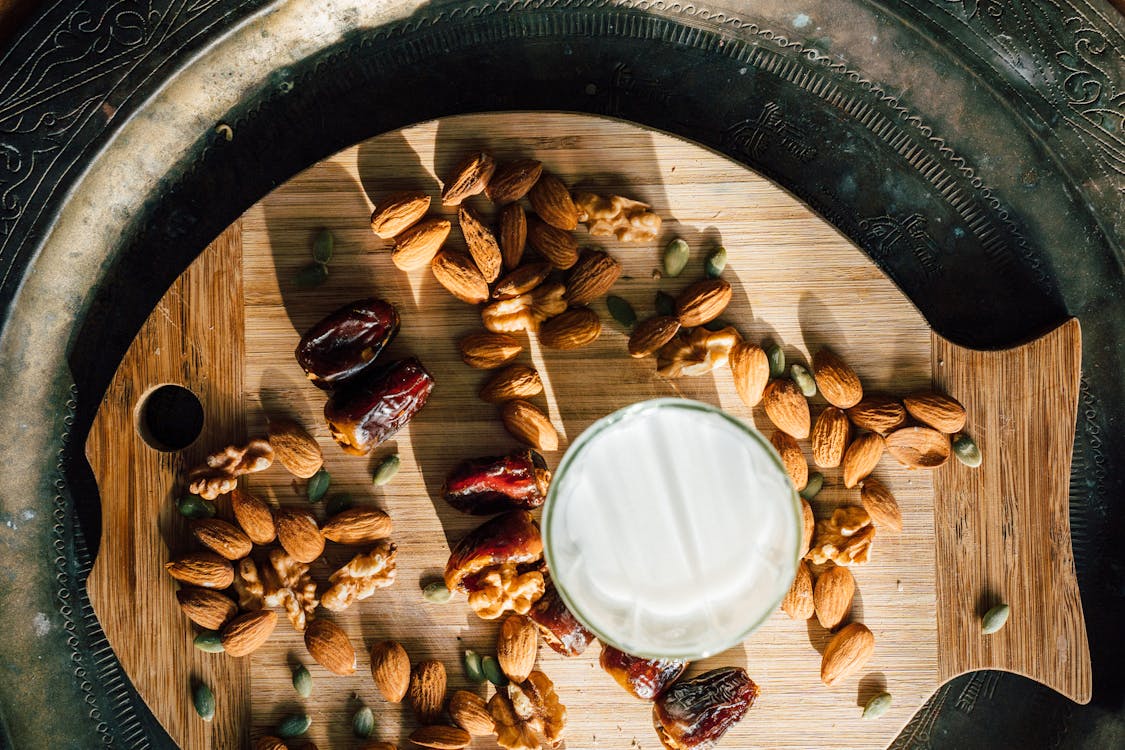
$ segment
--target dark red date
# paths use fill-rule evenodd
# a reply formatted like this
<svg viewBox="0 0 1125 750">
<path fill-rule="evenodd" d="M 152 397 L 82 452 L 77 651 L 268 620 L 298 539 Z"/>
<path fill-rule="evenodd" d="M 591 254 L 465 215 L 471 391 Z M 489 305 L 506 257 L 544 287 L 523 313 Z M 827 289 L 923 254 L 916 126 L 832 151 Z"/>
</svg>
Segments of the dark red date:
<svg viewBox="0 0 1125 750">
<path fill-rule="evenodd" d="M 539 528 L 528 511 L 511 511 L 485 522 L 460 540 L 451 552 L 444 575 L 447 587 L 452 590 L 465 589 L 465 579 L 472 577 L 490 567 L 505 564 L 521 565 L 540 561 L 543 549 Z"/>
<path fill-rule="evenodd" d="M 554 651 L 568 657 L 581 655 L 594 639 L 595 635 L 576 619 L 560 596 L 552 581 L 546 576 L 545 592 L 527 615 L 538 627 L 545 641 Z"/>
<path fill-rule="evenodd" d="M 544 504 L 551 476 L 543 457 L 534 450 L 522 449 L 504 456 L 469 459 L 460 463 L 450 472 L 442 489 L 442 495 L 451 506 L 460 511 L 476 515 L 488 515 L 510 510 L 524 509 L 531 510 Z"/>
<path fill-rule="evenodd" d="M 688 663 L 682 660 L 658 659 L 648 659 L 631 655 L 609 645 L 604 645 L 599 659 L 602 668 L 608 673 L 630 694 L 643 700 L 653 701 L 682 675 Z"/>
<path fill-rule="evenodd" d="M 306 332 L 296 348 L 295 357 L 309 379 L 319 387 L 327 389 L 341 385 L 353 379 L 373 364 L 380 353 L 399 331 L 400 321 L 397 310 L 389 303 L 376 297 L 348 303 L 324 318 Z"/>
<path fill-rule="evenodd" d="M 705 750 L 713 747 L 732 726 L 742 719 L 757 697 L 759 690 L 743 668 L 726 667 L 707 672 L 692 679 L 676 682 L 656 700 L 653 710 L 654 727 L 664 747 L 670 750 Z"/>
<path fill-rule="evenodd" d="M 417 359 L 409 358 L 390 363 L 387 367 L 372 373 L 366 373 L 363 378 L 333 392 L 324 408 L 324 414 L 333 437 L 349 454 L 366 455 L 375 447 L 391 437 L 409 421 L 426 403 L 434 385 L 433 378 Z"/>
</svg>

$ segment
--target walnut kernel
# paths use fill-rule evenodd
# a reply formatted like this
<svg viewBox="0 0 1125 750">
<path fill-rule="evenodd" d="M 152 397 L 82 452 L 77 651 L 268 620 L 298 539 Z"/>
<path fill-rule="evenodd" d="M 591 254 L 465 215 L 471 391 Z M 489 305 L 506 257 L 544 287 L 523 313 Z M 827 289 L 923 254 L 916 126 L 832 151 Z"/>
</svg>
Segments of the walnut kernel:
<svg viewBox="0 0 1125 750">
<path fill-rule="evenodd" d="M 331 575 L 329 579 L 331 585 L 323 594 L 320 602 L 326 609 L 337 611 L 345 609 L 354 602 L 369 598 L 377 590 L 392 585 L 396 575 L 396 545 L 388 540 L 382 540 L 367 553 L 358 555 Z"/>
<path fill-rule="evenodd" d="M 468 600 L 470 606 L 481 619 L 496 619 L 509 609 L 519 614 L 527 614 L 533 605 L 545 592 L 545 584 L 541 571 L 531 571 L 520 574 L 515 563 L 505 563 L 487 569 L 475 578 L 470 588 Z"/>
<path fill-rule="evenodd" d="M 806 558 L 819 565 L 831 561 L 841 566 L 866 563 L 868 561 L 876 530 L 868 513 L 862 506 L 848 506 L 835 509 L 831 518 L 817 521 L 812 547 Z"/>
<path fill-rule="evenodd" d="M 273 463 L 274 452 L 268 441 L 263 439 L 253 439 L 242 448 L 232 445 L 219 452 L 208 455 L 204 463 L 192 469 L 188 474 L 189 492 L 210 500 L 236 489 L 238 476 L 265 470 Z"/>
<path fill-rule="evenodd" d="M 579 213 L 578 221 L 587 225 L 588 230 L 592 236 L 616 236 L 619 240 L 627 242 L 644 242 L 654 240 L 660 231 L 662 220 L 658 215 L 650 211 L 649 205 L 620 196 L 601 196 L 590 193 L 576 193 L 573 198 Z"/>
</svg>

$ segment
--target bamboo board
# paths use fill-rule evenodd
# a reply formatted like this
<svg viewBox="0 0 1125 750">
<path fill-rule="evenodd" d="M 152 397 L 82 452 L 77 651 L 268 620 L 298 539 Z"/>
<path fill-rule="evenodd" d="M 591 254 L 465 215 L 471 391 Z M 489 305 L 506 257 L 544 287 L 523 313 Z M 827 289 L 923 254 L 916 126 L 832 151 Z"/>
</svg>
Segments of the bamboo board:
<svg viewBox="0 0 1125 750">
<path fill-rule="evenodd" d="M 441 176 L 466 152 L 483 147 L 499 158 L 537 157 L 568 183 L 647 200 L 666 220 L 662 241 L 640 246 L 601 241 L 624 265 L 625 275 L 613 290 L 649 315 L 656 288 L 672 293 L 701 275 L 704 255 L 717 243 L 727 247 L 734 300 L 725 315 L 747 338 L 779 340 L 793 362 L 828 343 L 852 364 L 869 390 L 904 394 L 937 380 L 970 407 L 969 431 L 979 430 L 987 461 L 974 478 L 955 462 L 933 474 L 909 471 L 885 457 L 875 472 L 896 494 L 905 516 L 902 535 L 879 535 L 872 562 L 855 570 L 859 590 L 853 615 L 874 630 L 878 648 L 863 674 L 829 690 L 819 682 L 819 661 L 829 635 L 815 623 L 795 623 L 779 612 L 739 647 L 692 666 L 690 675 L 719 665 L 742 664 L 763 690 L 757 704 L 724 741 L 725 747 L 885 747 L 941 682 L 966 669 L 992 666 L 1029 674 L 1077 700 L 1089 700 L 1089 658 L 1070 553 L 1066 486 L 1077 396 L 1077 325 L 1017 352 L 1051 358 L 1042 368 L 1008 369 L 1005 389 L 974 388 L 976 371 L 1007 364 L 1010 353 L 967 353 L 934 336 L 913 306 L 858 249 L 791 196 L 746 169 L 691 144 L 622 122 L 565 114 L 468 115 L 420 125 L 360 143 L 298 175 L 256 205 L 181 276 L 137 337 L 103 403 L 86 448 L 102 494 L 104 539 L 89 585 L 94 606 L 127 672 L 164 726 L 184 747 L 235 747 L 298 708 L 314 717 L 309 737 L 324 747 L 353 747 L 349 718 L 361 701 L 375 709 L 378 738 L 405 746 L 414 723 L 408 709 L 381 700 L 368 673 L 367 646 L 386 637 L 401 641 L 413 659 L 439 658 L 449 669 L 450 690 L 467 687 L 459 662 L 463 648 L 492 652 L 497 624 L 479 621 L 461 599 L 442 606 L 424 604 L 418 583 L 441 573 L 450 545 L 481 521 L 448 508 L 437 493 L 447 469 L 464 457 L 507 451 L 513 445 L 492 408 L 474 396 L 485 374 L 460 363 L 454 338 L 480 326 L 477 312 L 444 292 L 427 270 L 402 274 L 366 225 L 373 199 L 395 189 L 422 188 L 437 196 Z M 395 520 L 399 555 L 397 584 L 335 616 L 361 653 L 358 673 L 336 678 L 314 664 L 284 618 L 269 643 L 247 660 L 250 668 L 226 674 L 228 656 L 191 653 L 189 623 L 178 611 L 161 563 L 190 543 L 170 504 L 190 463 L 242 431 L 264 435 L 266 414 L 288 413 L 313 430 L 324 450 L 333 489 L 385 508 Z M 342 303 L 373 294 L 394 302 L 403 320 L 402 332 L 385 356 L 417 354 L 438 382 L 429 404 L 395 440 L 367 460 L 346 456 L 333 444 L 321 415 L 325 396 L 306 381 L 291 355 L 302 331 Z M 546 408 L 562 437 L 560 452 L 546 456 L 554 467 L 569 441 L 600 416 L 641 399 L 679 394 L 715 403 L 769 431 L 764 414 L 740 404 L 727 371 L 671 383 L 655 376 L 653 362 L 625 357 L 626 335 L 596 302 L 606 327 L 595 345 L 573 352 L 544 351 L 531 339 L 524 355 L 544 375 Z M 541 647 L 540 666 L 555 682 L 569 711 L 568 746 L 575 748 L 657 748 L 649 705 L 632 700 L 597 667 L 597 646 L 569 661 Z M 140 394 L 163 382 L 179 382 L 200 395 L 209 421 L 200 440 L 182 454 L 159 454 L 128 428 Z M 976 620 L 981 594 L 1011 595 L 1004 581 L 1023 582 L 1003 648 L 983 647 Z M 337 239 L 328 282 L 315 290 L 298 290 L 292 282 L 319 227 L 331 227 Z M 215 680 L 221 714 L 251 718 L 205 726 L 191 713 L 185 676 L 192 671 Z M 306 504 L 300 489 L 279 466 L 248 478 L 248 489 L 279 504 Z M 652 280 L 662 246 L 677 234 L 694 248 L 689 270 L 679 279 Z M 859 498 L 831 471 L 815 504 L 818 517 Z M 373 464 L 393 449 L 404 459 L 392 484 L 377 490 L 368 482 Z M 892 710 L 879 721 L 859 721 L 860 705 L 884 688 L 895 695 Z M 310 665 L 316 681 L 313 697 L 302 703 L 290 685 L 290 667 L 298 661 Z M 1050 514 L 1051 523 L 1005 524 L 1016 508 L 1030 508 L 1029 492 Z M 350 554 L 331 544 L 313 574 L 321 581 Z M 1053 549 L 1050 578 L 1019 551 Z M 1050 439 L 1007 442 L 1031 418 Z M 934 502 L 934 482 L 957 491 L 961 506 Z M 1001 505 L 982 492 L 998 476 L 1010 490 Z M 956 519 L 977 531 L 969 537 L 934 533 Z M 241 350 L 242 367 L 224 368 L 207 346 L 229 358 Z M 139 600 L 119 598 L 124 569 Z M 216 302 L 241 299 L 242 322 Z M 1047 390 L 1057 394 L 1045 415 L 1035 408 Z M 1015 431 L 992 432 L 998 414 Z M 1034 614 L 1042 626 L 1012 626 Z M 1056 471 L 1041 472 L 1046 451 Z"/>
</svg>

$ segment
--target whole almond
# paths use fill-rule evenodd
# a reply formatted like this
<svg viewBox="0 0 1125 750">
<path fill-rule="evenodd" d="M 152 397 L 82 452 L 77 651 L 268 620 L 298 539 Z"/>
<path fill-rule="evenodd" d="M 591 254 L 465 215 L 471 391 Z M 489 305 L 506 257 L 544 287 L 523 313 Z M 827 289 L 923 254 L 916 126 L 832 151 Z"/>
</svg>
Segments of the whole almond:
<svg viewBox="0 0 1125 750">
<path fill-rule="evenodd" d="M 888 396 L 881 394 L 873 394 L 864 397 L 861 401 L 854 406 L 845 410 L 849 418 L 857 427 L 884 435 L 903 425 L 907 418 L 907 413 L 902 403 Z"/>
<path fill-rule="evenodd" d="M 513 682 L 520 683 L 527 679 L 533 668 L 537 656 L 539 631 L 536 625 L 525 615 L 514 614 L 507 617 L 501 627 L 497 642 L 497 660 L 504 674 Z"/>
<path fill-rule="evenodd" d="M 517 399 L 504 404 L 501 411 L 502 421 L 506 429 L 512 436 L 534 448 L 544 451 L 553 451 L 558 449 L 558 434 L 546 415 L 535 406 L 526 400 Z"/>
<path fill-rule="evenodd" d="M 529 219 L 527 230 L 527 240 L 543 257 L 555 267 L 564 270 L 570 268 L 577 262 L 579 254 L 577 240 L 568 232 L 557 228 L 538 219 Z"/>
<path fill-rule="evenodd" d="M 495 724 L 484 700 L 479 695 L 463 690 L 457 690 L 451 696 L 449 702 L 449 713 L 454 722 L 473 736 L 489 736 L 495 731 Z"/>
<path fill-rule="evenodd" d="M 854 578 L 848 567 L 832 565 L 817 578 L 813 593 L 814 608 L 818 621 L 824 629 L 832 630 L 839 626 L 851 611 L 856 586 Z"/>
<path fill-rule="evenodd" d="M 932 469 L 944 464 L 951 455 L 950 436 L 929 427 L 905 427 L 888 434 L 886 438 L 886 450 L 902 464 L 912 468 Z"/>
<path fill-rule="evenodd" d="M 285 418 L 270 419 L 268 430 L 268 441 L 274 452 L 275 458 L 293 475 L 306 479 L 314 475 L 323 466 L 323 455 L 317 442 L 302 426 L 293 420 Z"/>
<path fill-rule="evenodd" d="M 460 750 L 466 747 L 472 742 L 472 738 L 468 732 L 460 728 L 442 725 L 430 725 L 417 728 L 411 734 L 409 738 L 413 744 L 436 750 Z"/>
<path fill-rule="evenodd" d="M 677 316 L 682 326 L 687 327 L 701 326 L 719 317 L 730 303 L 733 293 L 730 283 L 720 277 L 696 282 L 683 291 L 676 299 Z"/>
<path fill-rule="evenodd" d="M 181 609 L 192 622 L 205 629 L 212 630 L 219 630 L 232 618 L 237 614 L 238 608 L 234 601 L 218 591 L 194 587 L 182 587 L 175 593 Z"/>
<path fill-rule="evenodd" d="M 886 486 L 876 479 L 869 477 L 862 482 L 861 489 L 861 498 L 863 505 L 877 527 L 885 528 L 896 533 L 902 531 L 902 517 L 900 507 L 893 495 Z"/>
<path fill-rule="evenodd" d="M 370 224 L 373 233 L 384 239 L 390 239 L 417 223 L 427 212 L 431 203 L 430 195 L 420 191 L 403 191 L 387 195 L 376 205 L 371 216 Z"/>
<path fill-rule="evenodd" d="M 857 375 L 845 362 L 829 349 L 823 347 L 814 356 L 812 362 L 814 376 L 818 388 L 826 400 L 832 405 L 842 409 L 853 407 L 863 399 L 863 392 L 861 383 Z"/>
<path fill-rule="evenodd" d="M 522 265 L 515 269 L 499 280 L 492 293 L 494 299 L 501 300 L 514 298 L 531 291 L 540 285 L 550 274 L 553 266 L 546 262 L 536 262 Z"/>
<path fill-rule="evenodd" d="M 779 378 L 769 382 L 764 390 L 762 402 L 768 418 L 777 428 L 798 439 L 808 438 L 810 431 L 810 414 L 807 400 L 795 383 L 787 378 Z"/>
<path fill-rule="evenodd" d="M 502 206 L 519 200 L 527 194 L 539 179 L 542 172 L 542 163 L 536 160 L 528 159 L 520 159 L 501 164 L 495 170 L 485 189 L 486 196 L 495 203 Z"/>
<path fill-rule="evenodd" d="M 527 221 L 524 209 L 517 203 L 512 203 L 502 209 L 499 214 L 499 235 L 498 240 L 501 250 L 504 267 L 510 270 L 515 268 L 519 265 L 524 253 L 527 239 Z"/>
<path fill-rule="evenodd" d="M 264 609 L 258 611 L 246 613 L 237 617 L 226 625 L 221 632 L 220 639 L 226 654 L 232 657 L 241 657 L 249 654 L 256 650 L 266 642 L 272 634 L 276 626 L 278 617 L 277 613 L 271 610 Z"/>
<path fill-rule="evenodd" d="M 752 408 L 760 402 L 769 379 L 770 372 L 768 359 L 762 347 L 745 341 L 739 341 L 731 350 L 728 361 L 733 375 L 734 383 L 737 393 L 746 406 Z"/>
<path fill-rule="evenodd" d="M 393 524 L 389 515 L 383 511 L 375 508 L 356 507 L 347 509 L 333 516 L 326 521 L 322 529 L 323 536 L 327 539 L 342 544 L 365 544 L 388 538 L 393 530 Z"/>
<path fill-rule="evenodd" d="M 477 304 L 488 299 L 489 295 L 488 284 L 471 257 L 461 253 L 445 249 L 437 253 L 431 261 L 431 270 L 436 280 L 456 298 L 469 304 Z"/>
<path fill-rule="evenodd" d="M 517 356 L 523 350 L 523 346 L 515 337 L 502 333 L 481 331 L 466 335 L 459 340 L 458 345 L 463 361 L 470 366 L 479 369 L 494 369 L 502 366 Z"/>
<path fill-rule="evenodd" d="M 842 462 L 844 483 L 846 488 L 854 488 L 872 472 L 882 456 L 886 446 L 884 438 L 876 433 L 864 433 L 855 438 L 846 449 Z"/>
<path fill-rule="evenodd" d="M 566 298 L 569 303 L 575 305 L 586 304 L 608 292 L 621 275 L 622 267 L 614 258 L 604 251 L 588 251 L 583 253 L 572 269 L 566 285 Z"/>
<path fill-rule="evenodd" d="M 837 407 L 828 406 L 818 417 L 811 431 L 811 439 L 813 460 L 819 468 L 833 468 L 839 466 L 842 461 L 850 435 L 850 423 L 845 413 Z"/>
<path fill-rule="evenodd" d="M 481 218 L 477 212 L 462 204 L 458 212 L 459 224 L 467 246 L 474 262 L 487 283 L 495 281 L 499 276 L 502 265 L 502 255 L 497 239 Z"/>
<path fill-rule="evenodd" d="M 443 186 L 441 197 L 442 204 L 446 206 L 458 206 L 465 198 L 482 193 L 492 176 L 496 167 L 494 159 L 489 154 L 478 152 L 469 155 L 456 166 L 448 179 Z"/>
<path fill-rule="evenodd" d="M 267 504 L 258 498 L 246 492 L 237 489 L 228 494 L 230 507 L 234 517 L 238 524 L 254 544 L 263 545 L 272 543 L 276 537 L 276 529 L 272 512 Z"/>
<path fill-rule="evenodd" d="M 445 219 L 434 218 L 425 220 L 402 232 L 396 238 L 396 243 L 391 255 L 392 261 L 397 268 L 406 271 L 421 268 L 429 264 L 445 242 L 451 230 L 451 222 Z"/>
<path fill-rule="evenodd" d="M 304 635 L 305 644 L 309 653 L 319 664 L 335 674 L 345 676 L 353 674 L 356 670 L 356 653 L 345 631 L 332 621 L 319 618 L 308 622 Z"/>
<path fill-rule="evenodd" d="M 586 346 L 593 342 L 599 337 L 602 330 L 602 324 L 597 313 L 586 307 L 575 307 L 545 321 L 540 327 L 539 334 L 540 342 L 550 349 L 571 350 Z"/>
<path fill-rule="evenodd" d="M 291 508 L 281 508 L 275 515 L 278 541 L 288 554 L 299 562 L 310 563 L 317 559 L 324 550 L 325 540 L 313 516 L 307 511 Z"/>
<path fill-rule="evenodd" d="M 793 583 L 783 599 L 781 605 L 782 610 L 792 619 L 800 621 L 808 620 L 814 614 L 813 591 L 813 586 L 811 573 L 808 564 L 805 560 L 799 560 L 796 573 Z"/>
<path fill-rule="evenodd" d="M 804 497 L 801 498 L 803 527 L 800 557 L 804 557 L 809 552 L 815 528 L 815 517 L 811 505 Z"/>
<path fill-rule="evenodd" d="M 387 640 L 374 643 L 370 651 L 370 663 L 372 676 L 377 688 L 386 700 L 392 703 L 400 703 L 405 696 L 409 686 L 411 669 L 408 655 L 403 647 L 396 642 Z"/>
<path fill-rule="evenodd" d="M 673 316 L 655 316 L 640 323 L 635 327 L 629 339 L 628 346 L 630 356 L 637 358 L 649 356 L 655 353 L 675 337 L 681 327 L 679 321 Z"/>
<path fill-rule="evenodd" d="M 808 479 L 808 466 L 807 461 L 796 439 L 780 430 L 775 430 L 771 436 L 770 441 L 779 454 L 789 476 L 798 492 L 806 486 Z"/>
<path fill-rule="evenodd" d="M 443 708 L 446 690 L 446 672 L 443 664 L 435 660 L 425 660 L 416 665 L 410 677 L 408 692 L 411 705 L 419 724 L 429 724 L 439 719 Z"/>
<path fill-rule="evenodd" d="M 852 623 L 839 630 L 828 644 L 822 658 L 821 681 L 829 687 L 862 669 L 873 655 L 875 644 L 874 636 L 866 626 L 860 623 Z"/>
<path fill-rule="evenodd" d="M 527 399 L 537 395 L 543 391 L 543 385 L 538 371 L 533 367 L 521 364 L 512 364 L 498 371 L 483 385 L 479 392 L 479 397 L 486 402 L 498 404 L 515 399 Z"/>
<path fill-rule="evenodd" d="M 189 585 L 212 589 L 224 589 L 231 585 L 234 579 L 234 571 L 230 561 L 212 552 L 192 552 L 177 557 L 165 564 L 166 571 L 175 579 Z"/>
<path fill-rule="evenodd" d="M 933 392 L 924 392 L 910 395 L 903 399 L 906 410 L 917 420 L 943 433 L 952 434 L 961 431 L 964 427 L 966 420 L 966 410 L 956 399 L 944 394 Z"/>
<path fill-rule="evenodd" d="M 568 232 L 574 230 L 577 226 L 578 212 L 569 191 L 560 179 L 551 173 L 543 171 L 527 195 L 528 199 L 537 215 L 549 225 Z"/>
<path fill-rule="evenodd" d="M 206 518 L 193 521 L 191 525 L 192 533 L 201 544 L 228 560 L 234 561 L 239 560 L 250 554 L 253 544 L 250 538 L 241 530 L 232 524 L 217 518 Z"/>
</svg>

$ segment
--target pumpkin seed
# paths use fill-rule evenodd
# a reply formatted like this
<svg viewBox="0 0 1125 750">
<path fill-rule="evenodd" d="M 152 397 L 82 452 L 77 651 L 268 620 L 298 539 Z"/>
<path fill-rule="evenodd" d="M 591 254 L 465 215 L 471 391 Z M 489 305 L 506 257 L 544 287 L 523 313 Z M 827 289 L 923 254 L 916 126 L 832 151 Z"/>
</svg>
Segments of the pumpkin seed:
<svg viewBox="0 0 1125 750">
<path fill-rule="evenodd" d="M 504 674 L 497 661 L 493 656 L 485 656 L 481 658 L 481 669 L 488 681 L 498 688 L 508 685 L 508 679 Z"/>
<path fill-rule="evenodd" d="M 804 396 L 808 398 L 816 396 L 817 388 L 815 380 L 806 367 L 799 364 L 793 364 L 790 369 L 792 379 L 798 386 Z"/>
<path fill-rule="evenodd" d="M 401 464 L 401 459 L 397 453 L 386 456 L 379 464 L 374 471 L 372 481 L 375 486 L 382 486 L 390 482 L 399 471 Z"/>
<path fill-rule="evenodd" d="M 720 277 L 725 268 L 727 261 L 727 251 L 721 246 L 708 257 L 705 263 L 705 272 L 708 277 L 715 278 Z"/>
<path fill-rule="evenodd" d="M 892 702 L 892 698 L 891 694 L 887 692 L 883 692 L 872 697 L 866 704 L 863 710 L 862 718 L 867 719 L 875 719 L 880 717 L 887 712 L 890 707 Z"/>
<path fill-rule="evenodd" d="M 814 472 L 808 476 L 806 487 L 799 492 L 800 496 L 806 500 L 812 501 L 823 487 L 824 481 L 824 476 L 819 472 Z"/>
<path fill-rule="evenodd" d="M 295 285 L 300 288 L 312 288 L 318 286 L 326 281 L 328 277 L 328 273 L 327 264 L 317 262 L 304 267 L 295 275 L 294 280 Z"/>
<path fill-rule="evenodd" d="M 201 718 L 205 721 L 210 721 L 214 718 L 216 705 L 214 695 L 210 687 L 203 683 L 198 683 L 193 690 L 193 703 L 196 711 Z"/>
<path fill-rule="evenodd" d="M 307 487 L 307 494 L 309 502 L 315 503 L 320 501 L 326 493 L 331 483 L 331 477 L 327 470 L 322 468 L 308 480 Z"/>
<path fill-rule="evenodd" d="M 426 585 L 423 589 L 423 598 L 428 602 L 435 604 L 440 604 L 448 602 L 452 598 L 452 593 L 442 581 L 435 581 Z"/>
<path fill-rule="evenodd" d="M 300 665 L 292 671 L 292 683 L 295 690 L 300 697 L 307 698 L 312 694 L 313 683 L 311 674 L 305 665 Z"/>
<path fill-rule="evenodd" d="M 465 650 L 463 662 L 465 673 L 469 680 L 475 683 L 480 683 L 485 681 L 486 677 L 482 670 L 481 657 L 473 650 Z"/>
<path fill-rule="evenodd" d="M 688 262 L 690 253 L 690 249 L 688 243 L 681 238 L 674 238 L 666 247 L 663 258 L 663 268 L 664 274 L 670 277 L 675 277 L 681 274 Z"/>
<path fill-rule="evenodd" d="M 332 495 L 327 501 L 325 505 L 325 510 L 326 516 L 330 518 L 345 510 L 354 506 L 354 501 L 351 493 L 341 492 Z"/>
<path fill-rule="evenodd" d="M 213 503 L 195 494 L 189 494 L 182 497 L 177 503 L 177 507 L 180 513 L 186 518 L 195 519 L 209 518 L 215 516 L 216 512 L 216 508 Z"/>
<path fill-rule="evenodd" d="M 953 437 L 952 448 L 955 455 L 960 462 L 968 467 L 975 468 L 981 465 L 983 458 L 978 446 L 972 438 L 966 434 L 959 433 Z"/>
<path fill-rule="evenodd" d="M 367 739 L 371 737 L 374 731 L 374 714 L 370 707 L 364 706 L 355 712 L 353 719 L 353 734 L 358 738 L 363 739 Z"/>
<path fill-rule="evenodd" d="M 276 733 L 278 737 L 285 739 L 297 737 L 306 733 L 311 725 L 311 717 L 307 714 L 292 714 L 283 720 L 276 728 Z"/>
<path fill-rule="evenodd" d="M 219 631 L 205 630 L 197 635 L 192 642 L 196 649 L 209 653 L 220 653 L 225 650 L 222 644 Z"/>
<path fill-rule="evenodd" d="M 655 309 L 657 314 L 661 316 L 676 316 L 676 310 L 675 299 L 670 295 L 662 291 L 657 291 L 655 297 Z"/>
<path fill-rule="evenodd" d="M 628 301 L 616 295 L 609 295 L 606 299 L 606 305 L 609 312 L 614 319 L 626 329 L 632 328 L 637 323 L 637 316 L 635 311 Z"/>
<path fill-rule="evenodd" d="M 321 264 L 327 264 L 332 258 L 334 247 L 334 236 L 332 232 L 326 228 L 320 230 L 314 239 L 312 253 L 314 260 Z"/>
<path fill-rule="evenodd" d="M 1010 615 L 1010 606 L 1006 604 L 1000 604 L 993 607 L 986 613 L 982 619 L 982 624 L 981 633 L 987 635 L 995 633 L 1004 627 Z"/>
<path fill-rule="evenodd" d="M 769 363 L 770 371 L 770 377 L 775 378 L 780 377 L 784 374 L 786 361 L 784 352 L 780 345 L 776 344 L 771 344 L 766 348 L 766 352 Z"/>
</svg>

